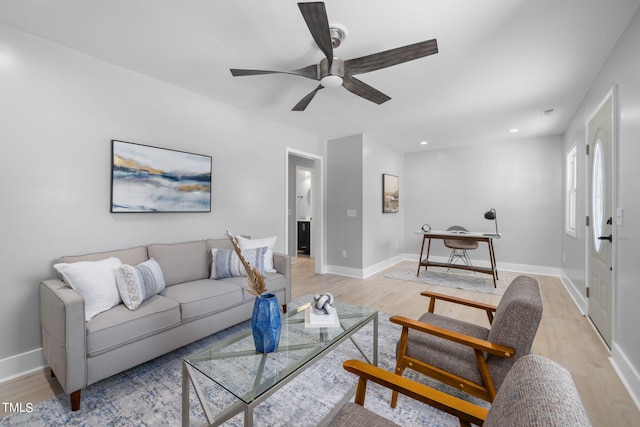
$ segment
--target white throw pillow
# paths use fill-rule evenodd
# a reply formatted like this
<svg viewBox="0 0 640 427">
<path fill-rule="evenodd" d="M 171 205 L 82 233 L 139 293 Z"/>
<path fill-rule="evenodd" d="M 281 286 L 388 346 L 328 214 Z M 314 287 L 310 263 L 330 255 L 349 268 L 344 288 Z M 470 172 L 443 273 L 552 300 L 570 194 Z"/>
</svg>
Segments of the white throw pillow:
<svg viewBox="0 0 640 427">
<path fill-rule="evenodd" d="M 117 277 L 117 284 L 123 303 L 131 310 L 135 310 L 142 302 L 159 293 L 165 289 L 165 282 L 161 268 L 156 259 L 152 258 L 134 266 L 133 265 L 123 264 L 118 268 Z"/>
<path fill-rule="evenodd" d="M 275 245 L 278 236 L 267 237 L 269 238 L 251 239 L 243 237 L 239 235 L 235 237 L 241 250 L 249 249 L 253 249 L 263 247 L 267 247 L 264 258 L 264 269 L 266 272 L 275 273 L 276 271 L 273 265 L 273 248 Z"/>
<path fill-rule="evenodd" d="M 111 257 L 106 259 L 98 261 L 82 261 L 71 263 L 59 263 L 54 265 L 54 268 L 61 273 L 65 282 L 83 297 L 85 306 L 85 320 L 89 321 L 96 315 L 109 309 L 121 303 L 121 299 L 116 282 L 116 275 L 121 262 L 118 258 Z"/>
</svg>

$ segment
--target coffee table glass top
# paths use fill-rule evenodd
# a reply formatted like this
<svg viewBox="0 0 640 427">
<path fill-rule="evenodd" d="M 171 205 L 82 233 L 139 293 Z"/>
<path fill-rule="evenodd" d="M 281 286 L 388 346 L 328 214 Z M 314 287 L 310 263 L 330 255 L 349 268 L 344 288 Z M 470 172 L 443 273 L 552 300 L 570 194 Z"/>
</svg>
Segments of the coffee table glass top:
<svg viewBox="0 0 640 427">
<path fill-rule="evenodd" d="M 311 304 L 307 304 L 282 315 L 282 326 L 280 342 L 276 352 L 264 354 L 256 353 L 251 330 L 244 331 L 213 346 L 185 358 L 184 361 L 245 403 L 249 404 L 333 344 L 339 341 L 352 331 L 364 325 L 377 315 L 377 311 L 340 302 L 335 302 L 334 307 L 337 311 L 341 327 L 321 327 L 305 328 L 305 310 Z"/>
</svg>

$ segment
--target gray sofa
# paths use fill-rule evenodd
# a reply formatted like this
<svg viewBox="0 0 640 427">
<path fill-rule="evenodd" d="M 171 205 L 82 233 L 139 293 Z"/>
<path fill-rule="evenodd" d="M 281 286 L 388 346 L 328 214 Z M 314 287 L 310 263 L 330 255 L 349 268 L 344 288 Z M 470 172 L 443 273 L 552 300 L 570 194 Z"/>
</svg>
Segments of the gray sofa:
<svg viewBox="0 0 640 427">
<path fill-rule="evenodd" d="M 156 244 L 87 255 L 62 257 L 60 262 L 97 261 L 112 257 L 120 259 L 123 264 L 137 265 L 153 257 L 161 267 L 166 287 L 162 292 L 147 299 L 133 311 L 120 304 L 85 321 L 84 298 L 59 278 L 40 282 L 40 308 L 44 356 L 65 392 L 70 395 L 72 411 L 80 408 L 80 394 L 82 388 L 236 324 L 251 318 L 255 296 L 248 292 L 247 277 L 232 277 L 216 280 L 210 279 L 211 248 L 232 249 L 230 241 L 225 238 L 173 244 Z M 291 264 L 289 255 L 274 253 L 273 260 L 276 273 L 266 273 L 265 278 L 268 291 L 275 294 L 286 313 L 286 305 L 291 299 Z"/>
</svg>

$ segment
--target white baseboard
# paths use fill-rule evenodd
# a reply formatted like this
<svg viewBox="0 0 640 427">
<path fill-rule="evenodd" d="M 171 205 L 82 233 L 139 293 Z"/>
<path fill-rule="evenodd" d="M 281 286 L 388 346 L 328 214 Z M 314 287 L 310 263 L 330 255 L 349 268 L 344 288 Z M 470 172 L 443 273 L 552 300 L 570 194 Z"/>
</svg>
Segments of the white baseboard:
<svg viewBox="0 0 640 427">
<path fill-rule="evenodd" d="M 368 267 L 363 270 L 363 278 L 367 278 L 399 263 L 405 260 L 404 255 L 398 255 L 394 257 Z"/>
<path fill-rule="evenodd" d="M 580 311 L 582 315 L 586 315 L 587 311 L 587 301 L 585 296 L 578 290 L 574 284 L 566 274 L 563 269 L 559 275 L 559 276 L 565 288 L 573 300 L 575 304 Z"/>
<path fill-rule="evenodd" d="M 331 265 L 327 265 L 325 269 L 324 269 L 326 273 L 330 274 L 334 274 L 352 278 L 363 279 L 364 277 L 364 273 L 362 269 L 358 269 L 354 268 L 338 266 Z"/>
<path fill-rule="evenodd" d="M 621 348 L 614 342 L 612 348 L 612 356 L 609 360 L 618 376 L 629 394 L 636 407 L 640 410 L 640 375 L 630 361 L 626 356 Z"/>
<path fill-rule="evenodd" d="M 32 372 L 42 369 L 47 366 L 46 362 L 43 355 L 43 349 L 39 348 L 28 352 L 16 355 L 0 360 L 0 382 L 5 382 Z"/>
</svg>

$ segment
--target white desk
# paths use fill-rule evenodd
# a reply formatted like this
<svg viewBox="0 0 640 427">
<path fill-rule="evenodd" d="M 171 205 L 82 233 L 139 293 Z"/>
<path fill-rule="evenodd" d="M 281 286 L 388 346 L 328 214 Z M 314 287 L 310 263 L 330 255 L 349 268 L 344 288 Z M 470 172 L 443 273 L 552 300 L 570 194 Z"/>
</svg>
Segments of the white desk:
<svg viewBox="0 0 640 427">
<path fill-rule="evenodd" d="M 501 238 L 501 234 L 497 234 L 474 232 L 458 232 L 433 230 L 427 232 L 417 231 L 416 234 L 422 234 L 423 238 L 418 267 L 417 276 L 419 276 L 421 267 L 424 266 L 426 271 L 429 266 L 433 266 L 468 270 L 492 275 L 493 279 L 494 287 L 497 287 L 498 273 L 496 267 L 495 254 L 493 244 L 493 239 L 497 239 Z M 461 264 L 454 264 L 429 261 L 430 248 L 432 239 L 447 240 L 447 239 L 456 240 L 467 240 L 479 242 L 485 242 L 488 244 L 491 267 L 479 267 L 471 265 Z M 426 241 L 428 241 L 426 256 L 423 258 L 424 246 Z"/>
</svg>

